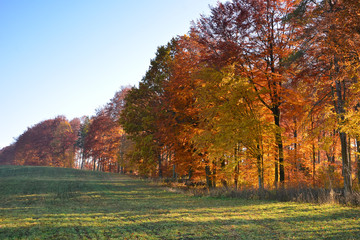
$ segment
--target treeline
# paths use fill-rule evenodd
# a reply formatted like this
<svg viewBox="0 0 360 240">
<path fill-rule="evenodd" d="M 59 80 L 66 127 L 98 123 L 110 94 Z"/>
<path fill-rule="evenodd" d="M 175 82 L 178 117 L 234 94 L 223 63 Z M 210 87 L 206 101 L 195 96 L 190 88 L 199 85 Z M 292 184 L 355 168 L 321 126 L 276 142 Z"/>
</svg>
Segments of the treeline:
<svg viewBox="0 0 360 240">
<path fill-rule="evenodd" d="M 74 167 L 74 161 L 76 153 L 76 144 L 77 136 L 80 126 L 80 119 L 75 119 L 69 122 L 64 116 L 60 116 L 53 119 L 46 120 L 39 123 L 28 129 L 21 135 L 17 138 L 15 143 L 5 148 L 0 151 L 0 163 L 3 164 L 28 165 L 66 167 Z"/>
<path fill-rule="evenodd" d="M 110 102 L 101 108 L 97 109 L 95 116 L 78 118 L 69 121 L 63 116 L 59 116 L 53 119 L 43 121 L 29 128 L 21 135 L 16 140 L 13 144 L 0 150 L 0 164 L 4 164 L 46 166 L 76 168 L 116 172 L 132 172 L 136 170 L 135 166 L 129 159 L 129 153 L 132 148 L 132 144 L 127 138 L 119 122 L 120 113 L 123 108 L 125 95 L 129 90 L 129 88 L 124 88 L 117 92 Z"/>
<path fill-rule="evenodd" d="M 309 187 L 344 188 L 346 194 L 359 187 L 360 175 L 360 125 L 359 100 L 360 86 L 358 81 L 360 61 L 360 2 L 356 0 L 323 0 L 319 1 L 299 0 L 233 0 L 213 7 L 209 16 L 202 16 L 192 25 L 188 35 L 177 37 L 159 48 L 139 86 L 120 90 L 112 100 L 92 117 L 84 119 L 80 125 L 76 142 L 79 156 L 75 162 L 79 167 L 120 172 L 131 171 L 137 174 L 177 179 L 183 178 L 206 183 L 208 187 L 231 186 L 238 188 Z M 58 155 L 64 158 L 72 154 L 58 151 Z"/>
<path fill-rule="evenodd" d="M 360 44 L 360 2 L 352 0 L 295 1 L 289 0 L 234 0 L 212 7 L 210 16 L 203 16 L 192 25 L 188 35 L 175 38 L 168 44 L 159 48 L 156 56 L 138 87 L 132 88 L 125 98 L 125 106 L 120 119 L 123 128 L 135 145 L 133 158 L 138 163 L 139 171 L 143 174 L 165 177 L 183 177 L 199 179 L 211 187 L 222 185 L 226 186 L 267 188 L 308 186 L 317 187 L 344 187 L 346 193 L 352 192 L 354 179 L 357 188 L 360 174 L 359 149 L 359 85 L 358 81 Z"/>
</svg>

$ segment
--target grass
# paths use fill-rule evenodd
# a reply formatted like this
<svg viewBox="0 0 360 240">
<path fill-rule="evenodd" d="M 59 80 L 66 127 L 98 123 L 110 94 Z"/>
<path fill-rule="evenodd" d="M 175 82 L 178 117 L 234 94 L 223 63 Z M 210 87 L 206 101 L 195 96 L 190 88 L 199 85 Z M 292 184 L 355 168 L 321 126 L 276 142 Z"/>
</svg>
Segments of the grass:
<svg viewBox="0 0 360 240">
<path fill-rule="evenodd" d="M 193 197 L 176 193 L 140 180 L 114 174 L 84 171 L 69 169 L 41 167 L 1 166 L 0 171 L 0 239 L 358 239 L 360 235 L 360 209 L 336 205 L 320 205 L 283 202 L 207 197 Z"/>
</svg>

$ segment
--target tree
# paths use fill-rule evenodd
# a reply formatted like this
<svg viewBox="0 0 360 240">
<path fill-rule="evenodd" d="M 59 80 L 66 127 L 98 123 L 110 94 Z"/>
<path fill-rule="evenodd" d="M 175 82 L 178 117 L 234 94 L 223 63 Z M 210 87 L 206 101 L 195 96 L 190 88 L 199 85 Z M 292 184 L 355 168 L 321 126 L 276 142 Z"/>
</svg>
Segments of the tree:
<svg viewBox="0 0 360 240">
<path fill-rule="evenodd" d="M 120 122 L 124 128 L 129 137 L 135 144 L 133 156 L 134 160 L 138 162 L 140 170 L 145 175 L 154 174 L 157 167 L 157 173 L 160 178 L 163 174 L 162 157 L 162 151 L 166 148 L 161 140 L 158 132 L 159 124 L 162 120 L 165 113 L 162 110 L 162 97 L 164 93 L 164 83 L 169 80 L 170 72 L 170 64 L 172 60 L 173 49 L 175 44 L 175 39 L 166 46 L 162 46 L 158 48 L 155 58 L 151 62 L 148 70 L 140 83 L 138 88 L 134 87 L 130 90 L 125 99 L 124 109 L 121 115 Z"/>
<path fill-rule="evenodd" d="M 74 164 L 75 154 L 75 144 L 77 137 L 77 132 L 73 131 L 69 122 L 67 121 L 61 121 L 52 132 L 52 139 L 50 143 L 52 150 L 51 152 L 53 156 L 53 165 L 58 166 L 68 167 L 72 168 Z"/>
<path fill-rule="evenodd" d="M 194 145 L 193 138 L 196 133 L 199 126 L 198 109 L 195 105 L 196 97 L 196 90 L 198 86 L 198 80 L 195 75 L 202 67 L 199 61 L 201 57 L 199 50 L 199 46 L 192 36 L 182 36 L 177 39 L 173 60 L 171 66 L 171 74 L 168 82 L 165 83 L 163 98 L 163 112 L 165 112 L 164 121 L 160 122 L 161 136 L 163 140 L 172 152 L 172 162 L 176 169 L 176 173 L 180 176 L 186 177 L 190 180 L 196 177 L 202 176 L 206 174 L 207 179 L 209 179 L 210 164 L 206 157 L 206 149 L 197 149 Z M 207 185 L 211 188 L 212 183 Z"/>
<path fill-rule="evenodd" d="M 15 150 L 15 144 L 12 144 L 8 146 L 1 149 L 0 152 L 0 165 L 10 165 L 14 164 Z"/>
<path fill-rule="evenodd" d="M 76 142 L 76 145 L 80 152 L 80 169 L 83 169 L 85 164 L 86 157 L 85 156 L 85 151 L 86 151 L 85 147 L 85 143 L 88 133 L 89 129 L 90 121 L 89 117 L 85 116 L 86 117 L 83 117 L 81 122 L 80 127 L 78 131 L 78 138 Z"/>
<path fill-rule="evenodd" d="M 77 132 L 72 131 L 71 125 L 65 117 L 61 116 L 43 121 L 30 128 L 21 135 L 18 138 L 15 144 L 15 153 L 14 162 L 18 165 L 36 165 L 64 167 L 72 167 L 74 162 L 74 148 L 77 137 Z"/>
<path fill-rule="evenodd" d="M 359 55 L 360 51 L 358 45 L 359 39 L 359 19 L 360 5 L 358 1 L 325 0 L 317 2 L 303 1 L 299 5 L 296 13 L 301 17 L 303 26 L 303 37 L 302 48 L 303 58 L 314 59 L 317 66 L 309 71 L 308 65 L 304 67 L 314 76 L 314 81 L 322 80 L 332 105 L 331 111 L 335 113 L 337 117 L 337 132 L 340 139 L 342 166 L 342 173 L 344 181 L 344 189 L 346 195 L 350 193 L 352 188 L 351 167 L 349 140 L 346 131 L 348 123 L 345 118 L 348 114 L 348 109 L 355 109 L 358 102 L 358 94 L 350 94 L 358 78 Z"/>
<path fill-rule="evenodd" d="M 240 165 L 251 164 L 255 164 L 257 171 L 258 185 L 259 189 L 264 189 L 264 148 L 266 136 L 272 131 L 267 119 L 260 114 L 264 111 L 263 106 L 256 101 L 256 95 L 250 83 L 246 80 L 235 75 L 234 67 L 230 66 L 219 71 L 212 69 L 205 69 L 199 74 L 199 78 L 203 80 L 201 86 L 196 90 L 198 98 L 195 105 L 199 108 L 200 130 L 194 137 L 195 145 L 200 149 L 207 149 L 208 156 L 213 162 L 218 161 L 217 165 L 223 167 L 222 172 L 231 174 L 235 173 L 235 186 L 238 181 L 237 177 Z M 251 184 L 253 184 L 252 179 L 248 178 Z M 224 185 L 226 180 L 223 178 Z"/>
<path fill-rule="evenodd" d="M 233 63 L 236 69 L 236 74 L 246 79 L 251 83 L 259 101 L 266 107 L 272 116 L 275 127 L 274 137 L 277 148 L 277 154 L 275 160 L 275 185 L 279 182 L 283 185 L 285 178 L 283 141 L 281 131 L 281 106 L 286 97 L 283 84 L 290 80 L 286 71 L 284 62 L 289 56 L 292 51 L 293 29 L 291 25 L 283 19 L 293 10 L 294 1 L 276 0 L 260 1 L 262 0 L 234 0 L 231 2 L 221 3 L 211 9 L 211 15 L 208 17 L 203 16 L 191 30 L 199 36 L 199 42 L 206 48 L 207 62 L 211 64 L 213 68 L 217 69 Z"/>
<path fill-rule="evenodd" d="M 98 109 L 96 115 L 91 118 L 88 123 L 84 126 L 82 131 L 85 136 L 84 146 L 85 152 L 85 157 L 93 159 L 93 170 L 97 169 L 104 171 L 118 171 L 120 168 L 121 157 L 123 160 L 125 145 L 129 145 L 123 129 L 119 123 L 120 115 L 122 112 L 125 104 L 124 100 L 129 90 L 128 88 L 122 88 L 120 91 L 116 92 L 114 97 L 102 108 Z"/>
</svg>

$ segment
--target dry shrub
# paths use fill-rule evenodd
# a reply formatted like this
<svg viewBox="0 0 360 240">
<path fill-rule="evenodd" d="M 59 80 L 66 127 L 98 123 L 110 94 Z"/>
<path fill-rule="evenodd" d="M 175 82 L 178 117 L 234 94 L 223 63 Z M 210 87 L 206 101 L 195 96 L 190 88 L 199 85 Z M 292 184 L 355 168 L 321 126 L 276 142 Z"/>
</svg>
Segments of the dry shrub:
<svg viewBox="0 0 360 240">
<path fill-rule="evenodd" d="M 238 198 L 254 200 L 262 200 L 287 201 L 306 203 L 325 204 L 341 204 L 355 206 L 360 206 L 360 191 L 354 191 L 351 195 L 345 196 L 344 191 L 340 188 L 335 189 L 315 188 L 311 188 L 307 186 L 302 186 L 287 188 L 281 188 L 269 190 L 267 189 L 262 189 L 262 190 L 251 188 L 236 189 L 228 187 L 216 188 L 208 189 L 202 184 L 195 183 L 191 184 L 185 180 L 162 179 L 155 181 L 166 187 L 172 191 L 179 192 L 194 196 L 202 196 L 221 197 Z"/>
<path fill-rule="evenodd" d="M 350 195 L 345 197 L 344 193 L 342 189 L 328 189 L 300 188 L 296 188 L 286 189 L 282 188 L 273 190 L 269 190 L 247 189 L 237 190 L 228 188 L 204 189 L 192 188 L 194 189 L 188 189 L 186 192 L 196 196 L 226 197 L 247 199 L 254 200 L 272 200 L 286 202 L 284 201 L 289 201 L 305 203 L 326 204 L 342 204 L 354 206 L 360 206 L 360 192 L 355 192 Z"/>
</svg>

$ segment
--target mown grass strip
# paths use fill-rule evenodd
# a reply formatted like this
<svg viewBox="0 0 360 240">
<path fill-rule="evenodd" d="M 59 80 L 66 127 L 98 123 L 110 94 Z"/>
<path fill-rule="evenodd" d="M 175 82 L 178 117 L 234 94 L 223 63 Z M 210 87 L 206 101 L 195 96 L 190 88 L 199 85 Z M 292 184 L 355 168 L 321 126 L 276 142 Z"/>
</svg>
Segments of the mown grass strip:
<svg viewBox="0 0 360 240">
<path fill-rule="evenodd" d="M 5 166 L 0 168 L 0 239 L 163 239 L 358 239 L 360 235 L 360 209 L 334 205 L 323 205 L 303 204 L 287 202 L 255 201 L 236 199 L 201 197 L 192 197 L 167 191 L 160 187 L 154 186 L 146 182 L 114 174 L 45 167 L 27 167 Z"/>
</svg>

